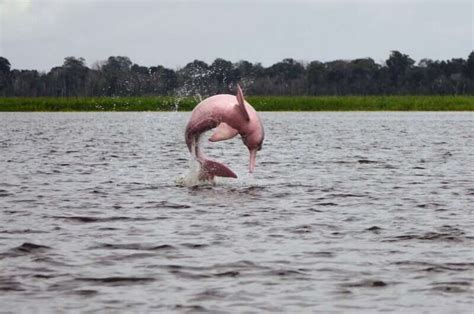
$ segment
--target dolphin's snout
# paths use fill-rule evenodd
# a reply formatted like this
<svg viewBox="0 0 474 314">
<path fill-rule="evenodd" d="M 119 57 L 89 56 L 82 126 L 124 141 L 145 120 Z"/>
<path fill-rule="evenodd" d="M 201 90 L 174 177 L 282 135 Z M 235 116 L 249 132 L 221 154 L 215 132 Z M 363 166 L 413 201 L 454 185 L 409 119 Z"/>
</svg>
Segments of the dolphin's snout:
<svg viewBox="0 0 474 314">
<path fill-rule="evenodd" d="M 253 173 L 255 167 L 256 161 L 256 159 L 257 149 L 253 149 L 249 150 L 250 155 L 249 166 L 249 173 Z"/>
</svg>

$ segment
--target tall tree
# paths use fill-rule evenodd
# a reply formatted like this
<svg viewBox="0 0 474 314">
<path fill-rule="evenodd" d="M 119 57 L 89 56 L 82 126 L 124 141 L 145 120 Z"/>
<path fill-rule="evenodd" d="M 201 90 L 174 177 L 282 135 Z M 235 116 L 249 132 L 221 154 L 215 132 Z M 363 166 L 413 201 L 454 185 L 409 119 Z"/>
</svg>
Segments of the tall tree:
<svg viewBox="0 0 474 314">
<path fill-rule="evenodd" d="M 162 95 L 170 95 L 174 89 L 178 87 L 178 79 L 176 74 L 174 70 L 166 68 L 162 66 L 155 66 L 150 68 L 150 91 L 155 94 Z"/>
<path fill-rule="evenodd" d="M 304 92 L 305 87 L 304 80 L 304 66 L 300 63 L 291 58 L 287 58 L 269 67 L 266 71 L 267 75 L 271 78 L 272 82 L 275 86 L 274 92 L 277 94 L 296 94 Z"/>
<path fill-rule="evenodd" d="M 10 72 L 11 66 L 9 60 L 5 58 L 0 56 L 0 95 L 5 96 L 9 93 L 9 91 L 11 84 L 11 77 Z"/>
<path fill-rule="evenodd" d="M 472 51 L 469 55 L 466 63 L 465 70 L 465 75 L 470 79 L 474 80 L 474 51 Z"/>
<path fill-rule="evenodd" d="M 351 67 L 349 62 L 344 60 L 337 60 L 326 63 L 327 71 L 326 81 L 328 86 L 328 93 L 335 95 L 343 95 L 348 93 L 348 87 L 347 81 L 351 74 Z"/>
<path fill-rule="evenodd" d="M 356 59 L 350 62 L 351 71 L 348 83 L 350 84 L 349 88 L 351 93 L 362 94 L 373 94 L 376 90 L 376 86 L 372 83 L 374 82 L 374 78 L 380 67 L 375 62 L 372 58 L 364 58 L 360 59 Z"/>
<path fill-rule="evenodd" d="M 215 84 L 215 88 L 214 93 L 224 93 L 230 91 L 230 86 L 238 81 L 240 75 L 239 74 L 237 69 L 233 65 L 230 61 L 225 60 L 221 58 L 217 58 L 210 66 L 211 76 L 213 79 Z"/>
<path fill-rule="evenodd" d="M 85 58 L 65 57 L 63 65 L 63 70 L 65 78 L 66 96 L 76 96 L 87 95 L 86 86 L 86 82 L 89 70 L 89 69 L 85 64 Z"/>
<path fill-rule="evenodd" d="M 132 64 L 132 63 L 128 57 L 120 56 L 111 56 L 100 69 L 103 74 L 105 78 L 105 82 L 104 91 L 107 96 L 125 96 L 130 95 L 132 91 L 132 87 L 129 80 L 130 76 L 129 76 Z"/>
<path fill-rule="evenodd" d="M 199 60 L 194 60 L 178 71 L 178 76 L 180 85 L 180 89 L 176 92 L 181 96 L 196 96 L 200 98 L 211 95 L 212 93 L 212 81 L 211 70 L 209 66 L 206 62 Z"/>
<path fill-rule="evenodd" d="M 389 58 L 386 62 L 391 78 L 393 84 L 394 84 L 400 88 L 403 84 L 403 79 L 411 68 L 414 65 L 415 61 L 405 54 L 403 54 L 398 51 L 392 51 Z"/>
<path fill-rule="evenodd" d="M 324 63 L 317 61 L 313 61 L 308 64 L 306 69 L 307 79 L 307 89 L 310 94 L 324 94 L 325 90 L 325 84 L 326 68 Z"/>
</svg>

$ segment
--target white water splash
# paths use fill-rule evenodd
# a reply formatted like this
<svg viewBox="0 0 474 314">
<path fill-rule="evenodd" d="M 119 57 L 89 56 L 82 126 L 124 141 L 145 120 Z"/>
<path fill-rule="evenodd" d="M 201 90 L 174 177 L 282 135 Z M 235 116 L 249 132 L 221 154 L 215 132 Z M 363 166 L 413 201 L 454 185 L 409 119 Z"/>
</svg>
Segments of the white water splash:
<svg viewBox="0 0 474 314">
<path fill-rule="evenodd" d="M 179 186 L 187 187 L 204 186 L 212 186 L 216 185 L 216 180 L 200 180 L 199 175 L 201 168 L 201 164 L 192 156 L 189 162 L 189 168 L 187 173 L 180 177 L 176 178 L 175 183 Z"/>
</svg>

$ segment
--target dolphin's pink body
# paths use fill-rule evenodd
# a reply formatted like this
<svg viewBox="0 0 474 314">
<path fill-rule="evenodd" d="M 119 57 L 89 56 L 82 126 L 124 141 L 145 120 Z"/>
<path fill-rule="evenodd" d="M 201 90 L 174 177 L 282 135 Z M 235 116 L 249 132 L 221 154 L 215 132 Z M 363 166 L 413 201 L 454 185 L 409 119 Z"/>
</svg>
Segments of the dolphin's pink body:
<svg viewBox="0 0 474 314">
<path fill-rule="evenodd" d="M 214 161 L 208 160 L 199 147 L 199 141 L 201 134 L 211 129 L 216 128 L 214 133 L 209 140 L 212 141 L 219 141 L 229 139 L 240 134 L 244 143 L 248 148 L 250 153 L 249 172 L 253 172 L 255 166 L 256 156 L 256 152 L 260 150 L 264 137 L 264 130 L 260 119 L 254 108 L 244 100 L 242 90 L 237 85 L 237 96 L 227 94 L 215 95 L 204 100 L 195 107 L 185 130 L 185 139 L 189 150 L 196 158 L 201 165 L 199 177 L 202 180 L 212 180 L 215 176 L 228 177 L 238 177 L 235 173 L 226 166 Z"/>
</svg>

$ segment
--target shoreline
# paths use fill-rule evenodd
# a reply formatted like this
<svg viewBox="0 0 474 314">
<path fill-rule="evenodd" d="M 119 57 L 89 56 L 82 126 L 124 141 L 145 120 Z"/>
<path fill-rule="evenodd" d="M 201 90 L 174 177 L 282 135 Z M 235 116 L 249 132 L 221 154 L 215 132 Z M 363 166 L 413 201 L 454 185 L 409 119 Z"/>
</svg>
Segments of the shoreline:
<svg viewBox="0 0 474 314">
<path fill-rule="evenodd" d="M 474 111 L 474 96 L 416 96 L 405 95 L 401 96 L 248 96 L 247 101 L 258 111 L 288 111 L 293 112 L 332 111 L 336 112 L 341 111 Z M 0 97 L 0 112 L 100 112 L 104 111 L 109 112 L 117 111 L 122 112 L 135 112 L 150 111 L 155 112 L 191 111 L 199 103 L 198 99 L 190 97 L 184 98 L 169 96 L 147 96 L 143 97 L 42 97 Z"/>
</svg>

